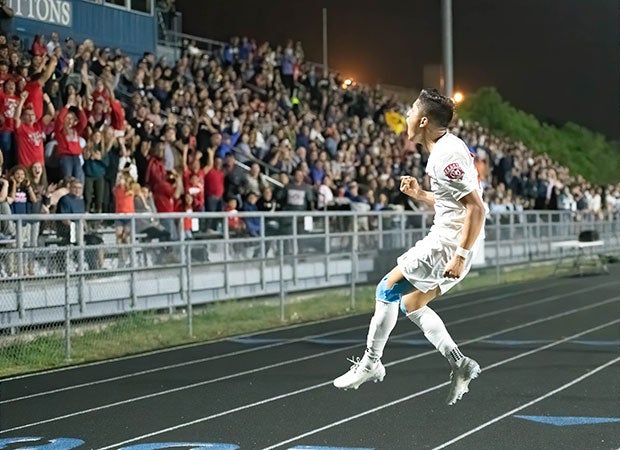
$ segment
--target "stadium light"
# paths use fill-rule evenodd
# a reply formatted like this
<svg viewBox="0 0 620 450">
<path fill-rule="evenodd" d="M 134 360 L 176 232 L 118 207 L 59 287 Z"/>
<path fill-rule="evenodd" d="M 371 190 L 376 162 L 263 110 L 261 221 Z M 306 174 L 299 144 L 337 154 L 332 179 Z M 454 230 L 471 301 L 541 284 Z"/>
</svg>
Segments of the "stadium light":
<svg viewBox="0 0 620 450">
<path fill-rule="evenodd" d="M 455 92 L 453 96 L 453 99 L 456 104 L 461 103 L 464 99 L 464 95 L 460 92 Z"/>
</svg>

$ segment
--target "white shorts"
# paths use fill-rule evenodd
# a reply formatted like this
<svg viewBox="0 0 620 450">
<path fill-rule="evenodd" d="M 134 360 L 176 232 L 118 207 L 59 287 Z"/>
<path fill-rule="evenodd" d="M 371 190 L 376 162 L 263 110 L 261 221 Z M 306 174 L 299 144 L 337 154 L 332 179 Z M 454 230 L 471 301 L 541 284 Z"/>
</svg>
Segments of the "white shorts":
<svg viewBox="0 0 620 450">
<path fill-rule="evenodd" d="M 472 261 L 482 239 L 477 240 L 471 253 L 465 262 L 465 266 L 462 275 L 457 279 L 444 277 L 445 267 L 454 255 L 459 243 L 455 241 L 440 239 L 436 233 L 431 232 L 424 238 L 416 243 L 416 245 L 400 256 L 397 260 L 397 265 L 406 279 L 419 291 L 427 292 L 439 286 L 442 295 L 463 279 L 471 269 Z"/>
</svg>

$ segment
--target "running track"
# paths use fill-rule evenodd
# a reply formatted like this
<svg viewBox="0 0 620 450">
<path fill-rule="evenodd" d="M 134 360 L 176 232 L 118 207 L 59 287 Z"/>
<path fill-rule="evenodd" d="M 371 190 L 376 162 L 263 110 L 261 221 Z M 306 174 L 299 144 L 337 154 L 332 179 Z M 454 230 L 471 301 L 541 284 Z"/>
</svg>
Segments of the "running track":
<svg viewBox="0 0 620 450">
<path fill-rule="evenodd" d="M 388 373 L 383 383 L 362 385 L 358 391 L 337 391 L 330 381 L 350 367 L 345 357 L 361 356 L 370 315 L 365 314 L 105 362 L 27 376 L 0 379 L 0 449 L 128 449 L 183 448 L 229 450 L 348 448 L 401 450 L 451 448 L 460 449 L 619 449 L 620 441 L 620 267 L 612 265 L 610 275 L 562 278 L 449 295 L 433 304 L 464 353 L 477 359 L 484 371 L 471 385 L 470 392 L 455 407 L 444 406 L 449 369 L 446 361 L 425 342 L 417 327 L 401 317 L 383 358 Z M 576 425 L 560 426 L 528 420 L 516 416 L 548 416 L 578 421 Z"/>
</svg>

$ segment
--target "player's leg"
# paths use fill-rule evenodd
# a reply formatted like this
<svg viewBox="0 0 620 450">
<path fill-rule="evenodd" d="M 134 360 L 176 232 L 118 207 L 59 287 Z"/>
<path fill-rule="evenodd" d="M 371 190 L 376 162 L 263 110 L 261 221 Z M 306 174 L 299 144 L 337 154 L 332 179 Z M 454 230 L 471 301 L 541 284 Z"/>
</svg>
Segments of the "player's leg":
<svg viewBox="0 0 620 450">
<path fill-rule="evenodd" d="M 438 287 L 428 292 L 415 291 L 404 296 L 401 301 L 401 308 L 408 318 L 420 328 L 425 336 L 448 361 L 451 367 L 451 385 L 447 401 L 450 406 L 460 399 L 468 390 L 469 382 L 480 374 L 480 368 L 476 361 L 463 355 L 447 330 L 444 323 L 437 313 L 429 307 L 428 303 L 440 294 L 440 288 Z"/>
<path fill-rule="evenodd" d="M 398 268 L 394 268 L 391 272 L 384 277 L 377 286 L 375 311 L 370 323 L 367 338 L 367 348 L 361 360 L 352 360 L 353 365 L 348 372 L 334 380 L 334 386 L 343 389 L 356 389 L 363 383 L 367 381 L 382 381 L 385 374 L 385 369 L 380 361 L 382 355 L 389 336 L 396 324 L 400 300 L 403 295 L 413 290 L 413 286 L 405 279 Z"/>
</svg>

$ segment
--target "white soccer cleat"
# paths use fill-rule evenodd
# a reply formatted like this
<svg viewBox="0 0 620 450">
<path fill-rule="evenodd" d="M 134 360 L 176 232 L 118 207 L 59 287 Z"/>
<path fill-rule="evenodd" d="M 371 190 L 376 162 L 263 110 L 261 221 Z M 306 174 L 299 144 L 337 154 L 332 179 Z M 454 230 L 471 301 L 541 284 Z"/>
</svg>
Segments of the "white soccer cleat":
<svg viewBox="0 0 620 450">
<path fill-rule="evenodd" d="M 453 405 L 462 398 L 465 393 L 469 392 L 468 386 L 471 381 L 479 376 L 481 369 L 478 363 L 475 360 L 465 357 L 459 361 L 458 365 L 454 367 L 450 375 L 451 383 L 449 393 L 446 402 L 449 405 Z"/>
<path fill-rule="evenodd" d="M 382 382 L 386 373 L 384 366 L 379 361 L 372 365 L 364 364 L 364 359 L 360 360 L 359 356 L 358 358 L 347 359 L 353 364 L 348 372 L 337 378 L 333 381 L 333 385 L 337 388 L 345 390 L 352 389 L 357 389 L 362 384 L 369 381 Z"/>
</svg>

